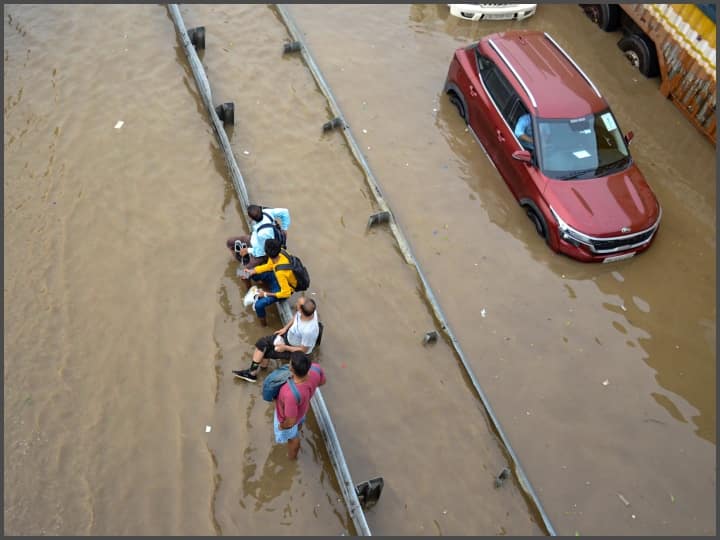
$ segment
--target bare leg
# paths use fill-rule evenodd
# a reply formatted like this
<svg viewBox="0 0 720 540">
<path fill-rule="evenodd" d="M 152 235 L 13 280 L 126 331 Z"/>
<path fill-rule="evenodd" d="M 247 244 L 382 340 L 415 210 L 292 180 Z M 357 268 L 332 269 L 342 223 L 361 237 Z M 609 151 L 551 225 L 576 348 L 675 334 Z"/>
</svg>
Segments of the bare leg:
<svg viewBox="0 0 720 540">
<path fill-rule="evenodd" d="M 289 440 L 287 444 L 288 448 L 288 455 L 289 459 L 293 460 L 297 459 L 297 456 L 299 452 L 300 444 L 300 440 L 299 436 Z"/>
</svg>

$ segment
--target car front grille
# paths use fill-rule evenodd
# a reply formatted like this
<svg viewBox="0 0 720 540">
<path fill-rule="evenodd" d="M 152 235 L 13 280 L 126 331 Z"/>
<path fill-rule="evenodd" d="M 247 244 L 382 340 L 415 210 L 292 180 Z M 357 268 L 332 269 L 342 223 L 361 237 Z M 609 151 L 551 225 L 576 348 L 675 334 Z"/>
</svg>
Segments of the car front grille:
<svg viewBox="0 0 720 540">
<path fill-rule="evenodd" d="M 647 242 L 652 237 L 658 227 L 656 226 L 639 233 L 625 236 L 606 239 L 596 238 L 591 238 L 592 248 L 596 253 L 610 253 L 632 248 Z"/>
</svg>

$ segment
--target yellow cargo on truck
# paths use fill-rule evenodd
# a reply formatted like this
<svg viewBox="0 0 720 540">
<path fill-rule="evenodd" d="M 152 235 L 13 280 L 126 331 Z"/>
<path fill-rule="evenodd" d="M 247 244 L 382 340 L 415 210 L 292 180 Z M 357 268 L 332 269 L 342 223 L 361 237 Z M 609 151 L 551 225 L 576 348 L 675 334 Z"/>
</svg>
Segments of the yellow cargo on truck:
<svg viewBox="0 0 720 540">
<path fill-rule="evenodd" d="M 647 77 L 661 76 L 660 90 L 711 142 L 716 143 L 716 25 L 715 4 L 579 4 L 590 18 L 602 29 L 608 32 L 620 29 L 624 35 L 617 44 L 630 62 Z"/>
</svg>

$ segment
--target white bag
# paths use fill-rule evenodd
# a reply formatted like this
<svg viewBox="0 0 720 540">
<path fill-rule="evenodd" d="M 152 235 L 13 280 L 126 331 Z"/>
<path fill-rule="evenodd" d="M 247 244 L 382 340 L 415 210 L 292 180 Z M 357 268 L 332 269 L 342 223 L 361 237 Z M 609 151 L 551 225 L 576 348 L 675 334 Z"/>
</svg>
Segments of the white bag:
<svg viewBox="0 0 720 540">
<path fill-rule="evenodd" d="M 244 297 L 243 302 L 244 306 L 247 307 L 253 305 L 258 296 L 259 289 L 256 285 L 252 285 Z"/>
</svg>

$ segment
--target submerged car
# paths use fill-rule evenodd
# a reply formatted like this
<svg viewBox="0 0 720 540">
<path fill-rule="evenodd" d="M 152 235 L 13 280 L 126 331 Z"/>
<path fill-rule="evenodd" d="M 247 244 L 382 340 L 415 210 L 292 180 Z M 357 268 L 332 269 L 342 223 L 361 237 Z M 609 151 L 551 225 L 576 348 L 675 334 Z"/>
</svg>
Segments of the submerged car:
<svg viewBox="0 0 720 540">
<path fill-rule="evenodd" d="M 623 135 L 614 114 L 596 86 L 549 34 L 537 31 L 510 31 L 487 36 L 478 42 L 455 51 L 445 83 L 445 91 L 475 135 L 540 234 L 553 250 L 582 261 L 610 262 L 629 258 L 649 247 L 657 232 L 662 214 L 659 202 L 632 158 L 628 146 L 634 134 Z"/>
<path fill-rule="evenodd" d="M 472 21 L 485 20 L 523 20 L 533 15 L 536 10 L 537 4 L 448 4 L 452 16 Z"/>
</svg>

